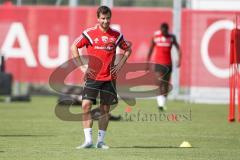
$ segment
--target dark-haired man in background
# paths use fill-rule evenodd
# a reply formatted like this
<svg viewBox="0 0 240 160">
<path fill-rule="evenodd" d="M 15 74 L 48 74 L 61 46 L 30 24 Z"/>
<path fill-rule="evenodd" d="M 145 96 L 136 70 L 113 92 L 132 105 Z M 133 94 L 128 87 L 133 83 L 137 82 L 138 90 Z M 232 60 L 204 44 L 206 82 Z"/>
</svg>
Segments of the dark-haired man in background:
<svg viewBox="0 0 240 160">
<path fill-rule="evenodd" d="M 151 62 L 155 64 L 154 65 L 153 68 L 155 72 L 157 77 L 160 81 L 159 88 L 160 86 L 160 91 L 159 96 L 157 96 L 158 109 L 161 111 L 166 110 L 166 101 L 169 90 L 169 84 L 171 76 L 172 71 L 172 67 L 171 50 L 173 45 L 175 46 L 178 52 L 179 58 L 178 62 L 177 67 L 180 67 L 181 63 L 181 53 L 179 45 L 174 34 L 169 33 L 169 25 L 166 23 L 162 23 L 160 27 L 160 30 L 155 31 L 151 44 L 148 54 L 147 61 L 148 59 L 149 62 L 151 57 Z M 154 47 L 155 48 L 155 52 L 153 54 L 153 52 Z"/>
</svg>

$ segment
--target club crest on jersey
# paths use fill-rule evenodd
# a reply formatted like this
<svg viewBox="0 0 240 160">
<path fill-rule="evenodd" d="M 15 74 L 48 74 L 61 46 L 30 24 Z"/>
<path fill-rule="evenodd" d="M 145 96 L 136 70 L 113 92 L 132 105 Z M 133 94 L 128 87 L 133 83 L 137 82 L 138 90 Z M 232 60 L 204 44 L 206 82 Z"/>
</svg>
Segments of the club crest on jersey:
<svg viewBox="0 0 240 160">
<path fill-rule="evenodd" d="M 108 41 L 108 37 L 106 36 L 102 36 L 101 38 L 104 43 L 107 43 Z"/>
</svg>

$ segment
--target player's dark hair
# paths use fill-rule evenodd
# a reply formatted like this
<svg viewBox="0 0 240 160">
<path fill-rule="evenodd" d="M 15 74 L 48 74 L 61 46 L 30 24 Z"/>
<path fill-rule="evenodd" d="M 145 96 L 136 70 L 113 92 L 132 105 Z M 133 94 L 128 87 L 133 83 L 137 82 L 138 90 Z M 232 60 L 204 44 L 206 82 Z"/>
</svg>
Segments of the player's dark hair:
<svg viewBox="0 0 240 160">
<path fill-rule="evenodd" d="M 169 29 L 169 25 L 168 24 L 164 22 L 165 23 L 162 23 L 160 28 L 163 29 L 169 30 L 167 29 Z"/>
<path fill-rule="evenodd" d="M 97 11 L 97 16 L 99 19 L 100 15 L 100 14 L 104 14 L 105 15 L 109 13 L 111 18 L 112 13 L 111 15 L 111 9 L 109 7 L 105 6 L 100 6 Z"/>
</svg>

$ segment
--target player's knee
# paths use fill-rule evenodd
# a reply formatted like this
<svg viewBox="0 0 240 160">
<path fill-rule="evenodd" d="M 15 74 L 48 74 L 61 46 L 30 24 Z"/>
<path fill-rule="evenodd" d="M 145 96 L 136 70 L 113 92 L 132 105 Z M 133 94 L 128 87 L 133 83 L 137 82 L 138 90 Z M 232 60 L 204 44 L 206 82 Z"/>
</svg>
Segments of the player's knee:
<svg viewBox="0 0 240 160">
<path fill-rule="evenodd" d="M 89 112 L 91 110 L 91 106 L 87 105 L 84 105 L 82 106 L 83 112 Z"/>
<path fill-rule="evenodd" d="M 109 113 L 109 110 L 105 109 L 100 109 L 101 115 L 104 115 Z"/>
<path fill-rule="evenodd" d="M 110 106 L 104 105 L 102 106 L 100 106 L 100 110 L 101 114 L 108 114 L 110 109 Z"/>
<path fill-rule="evenodd" d="M 82 108 L 84 112 L 87 112 L 91 110 L 91 105 L 92 105 L 90 101 L 83 101 L 82 104 Z"/>
</svg>

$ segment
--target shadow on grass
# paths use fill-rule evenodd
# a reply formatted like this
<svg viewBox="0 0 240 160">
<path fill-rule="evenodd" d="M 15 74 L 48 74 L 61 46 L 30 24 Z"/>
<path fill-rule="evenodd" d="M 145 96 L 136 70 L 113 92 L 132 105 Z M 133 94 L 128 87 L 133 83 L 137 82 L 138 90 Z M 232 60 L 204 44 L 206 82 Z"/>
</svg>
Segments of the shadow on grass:
<svg viewBox="0 0 240 160">
<path fill-rule="evenodd" d="M 3 153 L 5 151 L 0 151 L 0 153 Z"/>
<path fill-rule="evenodd" d="M 128 148 L 132 148 L 147 149 L 159 149 L 157 148 L 162 149 L 185 149 L 198 148 L 196 147 L 188 147 L 190 148 L 184 147 L 170 146 L 121 146 L 117 147 L 110 147 L 113 148 L 117 148 L 121 149 Z"/>
<path fill-rule="evenodd" d="M 0 135 L 0 137 L 51 137 L 56 135 Z"/>
</svg>

